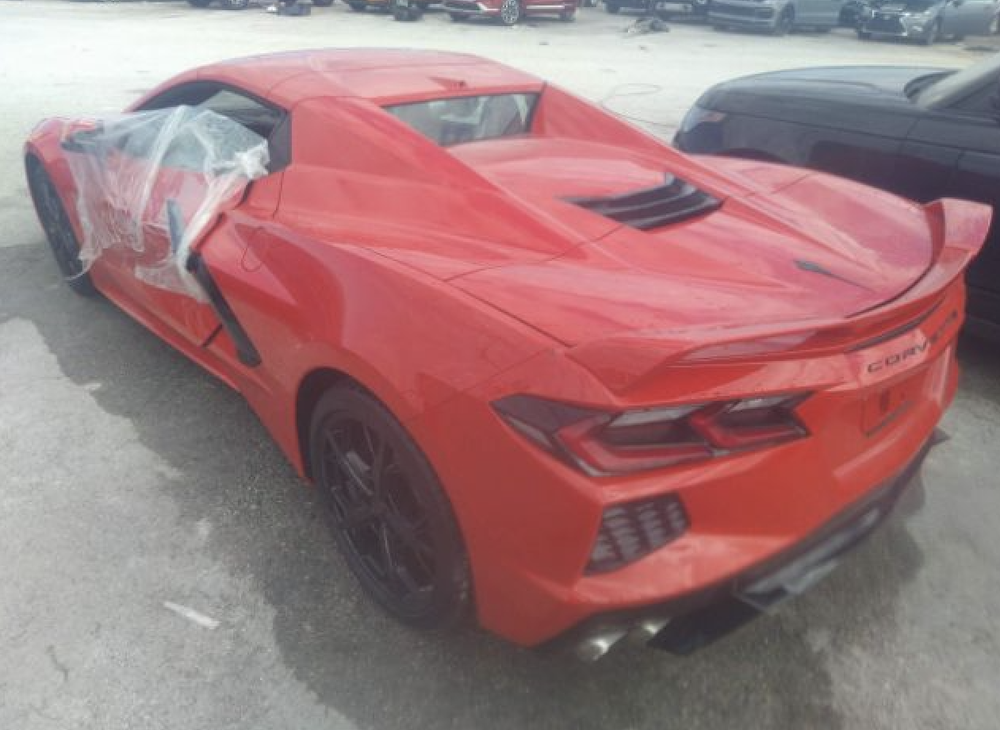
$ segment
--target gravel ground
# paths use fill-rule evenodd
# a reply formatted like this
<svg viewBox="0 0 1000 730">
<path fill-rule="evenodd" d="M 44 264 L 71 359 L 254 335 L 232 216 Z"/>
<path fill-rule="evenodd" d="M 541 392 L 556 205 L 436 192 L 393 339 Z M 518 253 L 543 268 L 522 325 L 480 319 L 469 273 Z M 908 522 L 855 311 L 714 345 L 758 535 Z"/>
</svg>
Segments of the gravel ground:
<svg viewBox="0 0 1000 730">
<path fill-rule="evenodd" d="M 539 20 L 512 29 L 450 22 L 439 12 L 411 25 L 336 5 L 305 18 L 274 17 L 259 11 L 195 10 L 180 2 L 86 4 L 24 0 L 0 6 L 0 455 L 0 729 L 434 728 L 795 728 L 890 728 L 995 729 L 1000 712 L 1000 608 L 997 447 L 1000 430 L 1000 352 L 980 342 L 963 343 L 963 387 L 943 426 L 954 437 L 931 454 L 925 468 L 926 502 L 907 519 L 895 518 L 814 592 L 686 660 L 639 649 L 619 651 L 593 666 L 519 649 L 472 629 L 448 636 L 416 635 L 385 618 L 361 596 L 321 526 L 316 505 L 242 401 L 105 302 L 79 300 L 61 285 L 27 201 L 19 149 L 32 124 L 47 115 L 107 114 L 175 71 L 224 57 L 299 47 L 369 45 L 433 47 L 478 52 L 544 76 L 668 136 L 703 88 L 734 75 L 794 66 L 857 63 L 965 65 L 983 56 L 966 46 L 860 42 L 846 31 L 778 39 L 673 22 L 669 33 L 626 36 L 632 18 L 584 8 L 575 23 Z M 212 629 L 166 608 L 177 603 L 219 623 Z"/>
</svg>

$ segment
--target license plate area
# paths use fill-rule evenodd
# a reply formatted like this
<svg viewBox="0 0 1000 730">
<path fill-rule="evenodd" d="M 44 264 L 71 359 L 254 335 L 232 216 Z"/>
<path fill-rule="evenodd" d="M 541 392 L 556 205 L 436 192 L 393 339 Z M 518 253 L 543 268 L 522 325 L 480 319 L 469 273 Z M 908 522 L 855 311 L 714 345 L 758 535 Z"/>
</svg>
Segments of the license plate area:
<svg viewBox="0 0 1000 730">
<path fill-rule="evenodd" d="M 899 382 L 874 389 L 871 394 L 867 396 L 864 402 L 861 428 L 866 436 L 873 436 L 894 422 L 908 411 L 917 402 L 923 382 L 923 375 L 921 374 Z"/>
</svg>

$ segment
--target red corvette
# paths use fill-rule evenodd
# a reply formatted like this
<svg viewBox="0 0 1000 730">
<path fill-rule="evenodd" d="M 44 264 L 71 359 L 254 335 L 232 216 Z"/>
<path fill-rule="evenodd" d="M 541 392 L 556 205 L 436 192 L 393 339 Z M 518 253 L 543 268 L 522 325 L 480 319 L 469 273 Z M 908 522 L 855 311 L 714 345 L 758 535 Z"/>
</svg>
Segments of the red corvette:
<svg viewBox="0 0 1000 730">
<path fill-rule="evenodd" d="M 581 654 L 594 658 L 626 634 L 684 652 L 810 585 L 880 521 L 914 472 L 956 387 L 955 340 L 963 318 L 963 272 L 985 238 L 991 214 L 986 206 L 949 199 L 922 206 L 828 175 L 745 160 L 689 158 L 574 96 L 519 71 L 479 58 L 433 51 L 304 51 L 231 61 L 187 72 L 150 92 L 120 117 L 101 121 L 46 120 L 25 147 L 29 187 L 62 274 L 81 293 L 99 292 L 245 396 L 298 471 L 318 486 L 345 559 L 374 599 L 402 621 L 425 628 L 449 624 L 473 609 L 481 625 L 525 646 L 571 637 Z"/>
</svg>

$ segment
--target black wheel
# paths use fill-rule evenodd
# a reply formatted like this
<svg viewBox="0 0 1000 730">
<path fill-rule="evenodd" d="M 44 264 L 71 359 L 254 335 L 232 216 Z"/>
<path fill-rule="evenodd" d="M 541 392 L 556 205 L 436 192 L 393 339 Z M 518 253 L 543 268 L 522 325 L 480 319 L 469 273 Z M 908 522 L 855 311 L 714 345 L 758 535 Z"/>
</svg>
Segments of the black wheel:
<svg viewBox="0 0 1000 730">
<path fill-rule="evenodd" d="M 209 6 L 212 0 L 188 0 L 189 4 L 194 7 L 201 8 L 205 8 Z"/>
<path fill-rule="evenodd" d="M 456 22 L 460 22 L 464 21 L 468 19 L 469 15 L 465 13 L 453 12 L 448 12 L 449 15 L 452 21 Z"/>
<path fill-rule="evenodd" d="M 419 19 L 422 15 L 422 10 L 416 4 L 410 5 L 410 0 L 391 0 L 391 10 L 396 21 L 414 21 Z"/>
<path fill-rule="evenodd" d="M 29 158 L 26 163 L 30 193 L 39 219 L 44 230 L 58 267 L 68 286 L 76 293 L 85 296 L 95 296 L 97 292 L 88 273 L 84 272 L 83 265 L 79 257 L 80 245 L 59 195 L 48 174 L 37 160 Z"/>
<path fill-rule="evenodd" d="M 781 14 L 778 19 L 775 26 L 772 31 L 772 34 L 776 36 L 784 36 L 792 29 L 794 22 L 794 11 L 790 8 L 786 8 Z"/>
<path fill-rule="evenodd" d="M 934 21 L 928 29 L 925 35 L 921 40 L 922 45 L 933 45 L 938 39 L 940 35 L 940 21 Z"/>
<path fill-rule="evenodd" d="M 520 0 L 502 0 L 499 16 L 500 23 L 506 26 L 512 26 L 518 23 L 521 18 L 522 12 Z"/>
<path fill-rule="evenodd" d="M 363 12 L 366 8 L 366 2 L 348 2 L 349 6 L 353 11 L 358 12 Z"/>
<path fill-rule="evenodd" d="M 605 5 L 606 12 L 610 14 L 618 14 L 620 11 L 620 4 L 613 2 L 606 2 Z"/>
<path fill-rule="evenodd" d="M 470 578 L 464 547 L 451 507 L 430 464 L 399 422 L 377 399 L 354 385 L 337 385 L 325 393 L 317 403 L 311 420 L 310 441 L 311 468 L 335 538 L 353 572 L 370 595 L 391 614 L 404 623 L 419 628 L 442 628 L 453 624 L 463 617 L 470 601 Z"/>
</svg>

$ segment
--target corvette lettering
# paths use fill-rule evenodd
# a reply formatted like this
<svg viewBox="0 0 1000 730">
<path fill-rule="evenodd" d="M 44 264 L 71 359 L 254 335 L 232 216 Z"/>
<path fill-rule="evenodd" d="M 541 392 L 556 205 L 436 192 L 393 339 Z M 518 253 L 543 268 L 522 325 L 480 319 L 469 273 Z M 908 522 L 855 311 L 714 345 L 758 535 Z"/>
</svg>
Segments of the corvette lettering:
<svg viewBox="0 0 1000 730">
<path fill-rule="evenodd" d="M 929 336 L 921 342 L 889 355 L 882 359 L 868 364 L 866 370 L 871 374 L 900 364 L 927 351 L 936 344 L 958 318 L 958 312 L 953 310 L 939 327 Z"/>
</svg>

